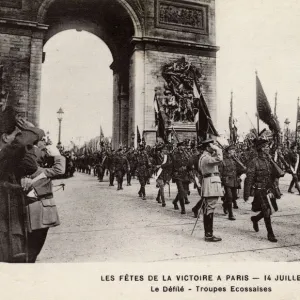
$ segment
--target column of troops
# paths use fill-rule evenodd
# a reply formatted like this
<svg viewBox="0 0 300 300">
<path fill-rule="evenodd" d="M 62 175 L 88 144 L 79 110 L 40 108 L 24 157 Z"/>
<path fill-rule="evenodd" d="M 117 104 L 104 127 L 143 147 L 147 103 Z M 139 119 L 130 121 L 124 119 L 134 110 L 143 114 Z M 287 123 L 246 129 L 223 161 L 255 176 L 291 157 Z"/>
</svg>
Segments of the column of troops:
<svg viewBox="0 0 300 300">
<path fill-rule="evenodd" d="M 250 196 L 254 196 L 252 204 L 252 211 L 259 213 L 251 218 L 254 231 L 259 232 L 258 222 L 263 218 L 268 234 L 268 241 L 277 242 L 271 223 L 272 210 L 278 211 L 276 199 L 279 199 L 282 195 L 279 189 L 279 180 L 286 172 L 292 174 L 292 180 L 289 187 L 288 192 L 293 193 L 294 184 L 300 195 L 300 188 L 298 183 L 299 161 L 298 147 L 294 143 L 289 149 L 282 146 L 274 148 L 272 141 L 262 138 L 258 138 L 241 143 L 224 147 L 210 138 L 198 144 L 192 139 L 177 143 L 176 147 L 172 144 L 157 143 L 152 147 L 142 142 L 137 149 L 122 147 L 114 151 L 110 146 L 96 153 L 75 157 L 74 164 L 77 171 L 98 176 L 99 181 L 102 182 L 105 174 L 109 176 L 109 186 L 113 186 L 116 179 L 117 191 L 123 190 L 123 180 L 126 174 L 126 184 L 131 187 L 131 179 L 136 176 L 139 181 L 140 188 L 137 194 L 142 200 L 146 200 L 147 184 L 150 184 L 150 178 L 154 178 L 158 189 L 156 200 L 162 207 L 166 207 L 166 192 L 170 191 L 170 184 L 175 182 L 178 192 L 172 202 L 175 210 L 180 210 L 182 214 L 186 214 L 186 207 L 189 203 L 190 185 L 192 184 L 199 194 L 201 200 L 192 208 L 193 216 L 197 219 L 202 211 L 205 235 L 205 240 L 209 242 L 216 242 L 222 239 L 213 235 L 213 223 L 214 213 L 218 200 L 222 200 L 223 211 L 231 222 L 235 220 L 233 210 L 238 208 L 237 200 L 240 191 L 243 190 L 244 201 L 248 200 Z M 245 173 L 245 180 L 242 188 L 242 178 Z"/>
</svg>

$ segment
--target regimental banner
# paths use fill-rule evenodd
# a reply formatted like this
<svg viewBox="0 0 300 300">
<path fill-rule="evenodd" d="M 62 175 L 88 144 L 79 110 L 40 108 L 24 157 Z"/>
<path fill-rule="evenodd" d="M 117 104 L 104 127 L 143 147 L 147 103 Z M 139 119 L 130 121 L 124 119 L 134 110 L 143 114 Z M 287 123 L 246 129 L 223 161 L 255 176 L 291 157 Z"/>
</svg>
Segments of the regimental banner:
<svg viewBox="0 0 300 300">
<path fill-rule="evenodd" d="M 11 8 L 22 9 L 22 0 L 0 0 L 0 8 L 2 7 Z"/>
<path fill-rule="evenodd" d="M 198 4 L 188 2 L 184 3 L 178 1 L 172 0 L 156 0 L 156 27 L 165 29 L 176 30 L 191 32 L 199 33 L 204 35 L 208 35 L 209 33 L 208 17 L 209 7 L 208 5 Z"/>
</svg>

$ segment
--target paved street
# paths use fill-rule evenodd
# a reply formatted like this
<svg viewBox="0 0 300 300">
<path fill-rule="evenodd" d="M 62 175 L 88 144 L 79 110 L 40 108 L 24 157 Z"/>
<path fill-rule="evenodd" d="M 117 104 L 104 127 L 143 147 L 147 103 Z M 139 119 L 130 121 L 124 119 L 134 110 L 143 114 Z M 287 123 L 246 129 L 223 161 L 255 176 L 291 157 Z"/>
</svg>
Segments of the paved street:
<svg viewBox="0 0 300 300">
<path fill-rule="evenodd" d="M 55 228 L 50 229 L 46 243 L 42 252 L 38 258 L 38 262 L 144 262 L 175 261 L 181 262 L 228 261 L 300 261 L 300 196 L 288 194 L 286 192 L 289 176 L 280 181 L 284 196 L 278 201 L 279 211 L 273 217 L 273 228 L 279 243 L 272 243 L 268 241 L 264 222 L 260 220 L 260 233 L 254 233 L 250 219 L 251 213 L 251 199 L 246 204 L 242 199 L 238 200 L 239 209 L 235 211 L 237 221 L 229 221 L 222 212 L 221 203 L 219 204 L 215 218 L 215 234 L 222 237 L 223 241 L 219 243 L 206 243 L 203 239 L 203 233 L 202 216 L 192 237 L 191 232 L 195 222 L 191 209 L 198 199 L 196 191 L 192 190 L 190 198 L 191 204 L 187 205 L 187 215 L 181 215 L 179 211 L 175 211 L 171 202 L 176 195 L 175 184 L 171 185 L 171 198 L 167 197 L 167 207 L 163 208 L 155 201 L 156 191 L 154 179 L 151 179 L 151 185 L 146 185 L 147 200 L 143 201 L 137 195 L 138 189 L 138 182 L 134 179 L 131 187 L 124 186 L 124 191 L 116 191 L 116 187 L 109 187 L 107 176 L 105 182 L 99 183 L 95 177 L 75 172 L 75 177 L 57 182 L 66 182 L 66 189 L 55 193 L 61 220 L 61 225 Z"/>
</svg>

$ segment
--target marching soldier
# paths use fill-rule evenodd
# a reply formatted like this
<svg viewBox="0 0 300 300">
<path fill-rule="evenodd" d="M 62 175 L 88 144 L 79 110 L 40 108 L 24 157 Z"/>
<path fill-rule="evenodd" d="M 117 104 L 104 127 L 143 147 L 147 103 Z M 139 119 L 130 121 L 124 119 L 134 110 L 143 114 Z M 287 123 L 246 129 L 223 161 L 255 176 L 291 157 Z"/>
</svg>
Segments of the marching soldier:
<svg viewBox="0 0 300 300">
<path fill-rule="evenodd" d="M 130 149 L 127 153 L 127 159 L 129 163 L 130 167 L 130 168 L 127 173 L 127 186 L 131 186 L 131 180 L 132 176 L 134 176 L 136 169 L 137 161 L 136 157 L 136 153 L 135 153 L 134 149 Z"/>
<path fill-rule="evenodd" d="M 204 151 L 202 155 L 199 160 L 199 168 L 203 176 L 202 195 L 204 203 L 204 216 L 203 218 L 205 234 L 205 241 L 210 242 L 218 242 L 222 240 L 222 239 L 213 235 L 213 225 L 214 211 L 218 202 L 219 198 L 223 196 L 223 191 L 222 191 L 220 175 L 218 167 L 223 160 L 222 150 L 214 144 L 214 142 L 211 138 L 202 142 L 203 149 Z"/>
<path fill-rule="evenodd" d="M 166 206 L 164 190 L 165 185 L 169 183 L 171 179 L 172 167 L 172 161 L 170 156 L 169 156 L 164 144 L 163 144 L 156 147 L 155 163 L 159 168 L 157 172 L 156 186 L 159 188 L 158 193 L 156 199 L 158 203 L 162 203 L 162 207 Z"/>
<path fill-rule="evenodd" d="M 300 187 L 298 182 L 299 180 L 297 174 L 298 174 L 299 160 L 299 155 L 297 152 L 297 145 L 296 143 L 292 145 L 291 144 L 291 148 L 285 158 L 289 166 L 288 171 L 292 176 L 292 180 L 290 183 L 288 191 L 289 193 L 293 193 L 292 189 L 294 184 L 300 195 Z"/>
<path fill-rule="evenodd" d="M 271 206 L 269 202 L 269 199 L 274 197 L 273 188 L 273 182 L 276 171 L 268 156 L 269 150 L 268 140 L 258 139 L 255 145 L 257 150 L 258 156 L 252 160 L 247 169 L 246 178 L 244 186 L 244 200 L 247 201 L 250 195 L 250 191 L 253 186 L 254 192 L 254 199 L 252 203 L 252 211 L 260 213 L 255 216 L 251 217 L 251 222 L 252 220 L 254 230 L 257 232 L 259 231 L 258 221 L 264 218 L 265 224 L 268 234 L 268 240 L 272 242 L 277 242 L 272 228 L 271 221 Z M 274 207 L 276 211 L 276 208 L 278 207 Z"/>
<path fill-rule="evenodd" d="M 176 197 L 174 201 L 173 200 L 174 209 L 177 210 L 179 209 L 177 202 L 179 201 L 181 208 L 181 214 L 185 214 L 186 213 L 185 206 L 185 201 L 187 197 L 186 183 L 189 183 L 189 177 L 188 170 L 189 160 L 187 156 L 185 155 L 183 147 L 184 143 L 185 142 L 181 142 L 177 143 L 177 149 L 174 151 L 173 156 L 173 179 L 174 179 L 177 186 L 178 192 Z"/>
<path fill-rule="evenodd" d="M 235 148 L 232 144 L 225 149 L 223 162 L 219 166 L 220 171 L 221 175 L 221 179 L 225 192 L 225 196 L 223 206 L 225 214 L 228 210 L 229 215 L 228 218 L 230 220 L 235 220 L 233 213 L 233 203 L 237 204 L 236 203 L 237 195 L 237 190 L 240 185 L 239 181 L 239 177 L 242 173 L 246 171 L 243 167 L 236 162 L 233 158 L 235 155 Z"/>
<path fill-rule="evenodd" d="M 144 200 L 146 200 L 146 194 L 145 187 L 148 180 L 149 174 L 149 169 L 151 166 L 148 155 L 145 149 L 145 145 L 144 144 L 140 144 L 139 149 L 137 156 L 137 174 L 140 185 L 140 189 L 138 193 L 139 196 Z"/>
<path fill-rule="evenodd" d="M 117 181 L 118 185 L 117 190 L 123 190 L 123 187 L 122 187 L 124 175 L 129 171 L 130 173 L 130 166 L 128 161 L 125 155 L 124 155 L 122 147 L 120 147 L 118 151 L 115 155 L 114 160 L 114 171 Z"/>
</svg>

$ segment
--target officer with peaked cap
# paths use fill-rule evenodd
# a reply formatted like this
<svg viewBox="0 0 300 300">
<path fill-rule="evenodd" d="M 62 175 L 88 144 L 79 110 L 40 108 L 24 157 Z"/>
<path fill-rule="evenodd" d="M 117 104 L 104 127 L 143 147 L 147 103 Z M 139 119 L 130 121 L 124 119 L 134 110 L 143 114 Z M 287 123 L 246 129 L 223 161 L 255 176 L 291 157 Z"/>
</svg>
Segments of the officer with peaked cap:
<svg viewBox="0 0 300 300">
<path fill-rule="evenodd" d="M 223 162 L 223 157 L 222 150 L 213 143 L 215 142 L 211 139 L 208 139 L 202 142 L 202 146 L 204 151 L 202 155 L 199 160 L 199 168 L 202 174 L 203 178 L 202 191 L 202 195 L 204 203 L 204 216 L 203 218 L 205 234 L 205 241 L 210 242 L 218 242 L 223 239 L 213 236 L 213 227 L 214 211 L 218 202 L 219 198 L 223 196 L 223 191 L 222 191 L 220 175 L 218 167 Z"/>
</svg>

